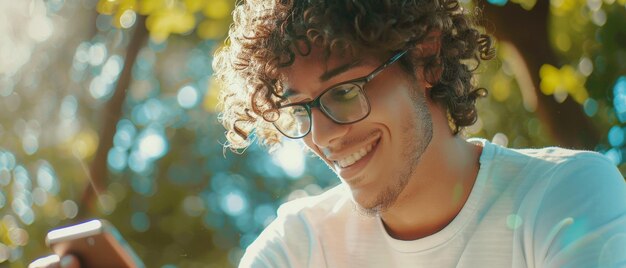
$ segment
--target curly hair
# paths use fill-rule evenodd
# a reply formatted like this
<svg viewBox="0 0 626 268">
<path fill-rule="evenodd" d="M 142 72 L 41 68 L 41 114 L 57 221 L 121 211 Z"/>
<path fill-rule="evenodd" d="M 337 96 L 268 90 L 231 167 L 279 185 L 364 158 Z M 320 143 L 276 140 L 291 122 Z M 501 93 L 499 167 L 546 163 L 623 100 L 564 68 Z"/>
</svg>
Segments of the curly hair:
<svg viewBox="0 0 626 268">
<path fill-rule="evenodd" d="M 233 22 L 226 45 L 216 52 L 213 65 L 217 79 L 222 83 L 223 89 L 220 95 L 220 103 L 224 107 L 219 119 L 226 128 L 227 146 L 233 150 L 244 149 L 252 142 L 251 132 L 257 137 L 262 144 L 272 147 L 280 143 L 280 134 L 271 124 L 277 117 L 277 106 L 282 93 L 279 68 L 290 66 L 297 55 L 306 56 L 311 50 L 311 46 L 321 47 L 327 56 L 334 52 L 340 55 L 368 55 L 363 52 L 390 53 L 406 49 L 408 44 L 417 45 L 425 41 L 429 33 L 436 31 L 440 32 L 440 51 L 435 55 L 424 57 L 413 51 L 400 61 L 405 69 L 413 70 L 418 64 L 423 66 L 425 74 L 441 71 L 436 81 L 431 82 L 430 98 L 446 107 L 450 123 L 455 135 L 459 133 L 463 127 L 471 125 L 477 120 L 475 104 L 477 98 L 486 95 L 486 90 L 471 85 L 474 69 L 468 65 L 473 62 L 476 66 L 495 55 L 490 36 L 480 33 L 472 16 L 462 8 L 457 0 L 251 0 L 246 0 L 239 4 L 233 12 Z"/>
</svg>

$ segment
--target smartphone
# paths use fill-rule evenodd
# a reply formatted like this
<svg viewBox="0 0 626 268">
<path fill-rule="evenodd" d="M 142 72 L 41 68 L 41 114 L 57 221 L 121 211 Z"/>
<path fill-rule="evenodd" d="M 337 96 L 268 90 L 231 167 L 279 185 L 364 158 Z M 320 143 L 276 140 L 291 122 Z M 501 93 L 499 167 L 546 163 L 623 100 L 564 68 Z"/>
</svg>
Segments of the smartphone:
<svg viewBox="0 0 626 268">
<path fill-rule="evenodd" d="M 145 266 L 131 248 L 124 240 L 121 235 L 111 224 L 104 220 L 100 219 L 96 219 L 75 225 L 52 230 L 46 235 L 46 243 L 57 255 L 61 256 L 69 254 L 76 256 L 80 261 L 81 267 L 108 268 L 112 267 L 137 268 L 145 268 Z"/>
</svg>

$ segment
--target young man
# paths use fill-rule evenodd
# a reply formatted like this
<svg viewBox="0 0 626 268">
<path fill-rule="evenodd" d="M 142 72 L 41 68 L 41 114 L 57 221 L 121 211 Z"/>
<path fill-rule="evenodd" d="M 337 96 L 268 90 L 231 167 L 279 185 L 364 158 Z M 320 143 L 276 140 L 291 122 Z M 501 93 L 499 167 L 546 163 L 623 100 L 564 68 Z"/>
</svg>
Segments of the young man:
<svg viewBox="0 0 626 268">
<path fill-rule="evenodd" d="M 276 146 L 283 137 L 300 139 L 340 176 L 342 184 L 318 196 L 296 200 L 285 204 L 278 210 L 278 216 L 247 249 L 240 267 L 622 267 L 626 265 L 626 188 L 623 177 L 610 162 L 597 153 L 554 148 L 515 150 L 500 147 L 482 139 L 464 140 L 458 132 L 476 121 L 475 100 L 485 92 L 472 86 L 472 71 L 481 60 L 490 58 L 493 52 L 489 38 L 478 31 L 456 0 L 247 0 L 236 8 L 228 45 L 216 54 L 215 71 L 223 83 L 223 119 L 231 149 L 241 149 L 249 145 L 252 131 L 266 146 Z"/>
<path fill-rule="evenodd" d="M 456 0 L 307 0 L 276 1 L 248 0 L 236 7 L 228 45 L 216 54 L 215 69 L 225 88 L 222 98 L 224 108 L 223 119 L 231 149 L 246 148 L 253 130 L 258 140 L 271 147 L 278 145 L 283 137 L 300 139 L 339 175 L 343 183 L 321 195 L 286 203 L 278 211 L 278 216 L 246 251 L 240 267 L 616 267 L 626 265 L 626 186 L 618 170 L 600 154 L 556 148 L 515 150 L 500 147 L 481 139 L 463 140 L 458 131 L 476 121 L 475 100 L 485 92 L 472 86 L 472 71 L 481 60 L 493 57 L 490 38 L 480 33 Z"/>
</svg>

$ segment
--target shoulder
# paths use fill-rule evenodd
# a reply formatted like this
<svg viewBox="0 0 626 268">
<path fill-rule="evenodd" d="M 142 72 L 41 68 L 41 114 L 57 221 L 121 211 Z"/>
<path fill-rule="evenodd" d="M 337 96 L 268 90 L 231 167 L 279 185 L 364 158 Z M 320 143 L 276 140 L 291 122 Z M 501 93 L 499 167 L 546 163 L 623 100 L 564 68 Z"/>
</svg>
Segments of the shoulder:
<svg viewBox="0 0 626 268">
<path fill-rule="evenodd" d="M 606 157 L 596 152 L 572 150 L 555 147 L 540 149 L 534 149 L 518 150 L 523 153 L 534 159 L 536 164 L 545 166 L 546 174 L 552 181 L 552 186 L 557 185 L 565 181 L 570 182 L 584 183 L 586 181 L 595 185 L 600 186 L 599 182 L 621 185 L 624 185 L 624 179 L 615 165 Z"/>
<path fill-rule="evenodd" d="M 526 148 L 520 149 L 503 147 L 499 145 L 480 138 L 471 138 L 467 141 L 482 145 L 483 151 L 480 159 L 481 165 L 485 164 L 498 171 L 506 172 L 510 174 L 518 172 L 528 173 L 535 172 L 541 172 L 548 173 L 553 171 L 561 165 L 568 162 L 579 161 L 578 159 L 598 159 L 609 164 L 611 163 L 603 156 L 595 152 L 574 150 L 566 149 L 557 147 L 535 148 Z"/>
<path fill-rule="evenodd" d="M 574 161 L 574 162 L 578 161 L 587 160 L 599 161 L 605 164 L 612 165 L 610 161 L 604 156 L 596 152 L 591 151 L 579 150 L 575 150 L 557 147 L 545 147 L 547 148 L 531 149 L 509 149 L 525 156 L 532 158 L 543 161 L 555 164 L 561 164 Z"/>
<path fill-rule="evenodd" d="M 596 152 L 573 150 L 555 147 L 535 149 L 510 149 L 499 146 L 482 139 L 477 139 L 484 147 L 481 164 L 485 163 L 485 173 L 492 185 L 502 185 L 501 190 L 510 193 L 501 200 L 514 200 L 513 215 L 519 216 L 522 221 L 520 228 L 515 230 L 530 266 L 547 267 L 596 267 L 601 262 L 605 262 L 607 267 L 615 267 L 626 262 L 626 255 L 620 253 L 626 246 L 626 184 L 622 175 L 614 164 L 606 157 Z"/>
<path fill-rule="evenodd" d="M 275 234 L 280 236 L 280 238 L 288 240 L 291 235 L 299 236 L 305 233 L 318 235 L 319 228 L 320 224 L 326 223 L 330 220 L 338 218 L 345 217 L 351 209 L 351 201 L 348 189 L 342 184 L 326 191 L 319 195 L 301 198 L 287 202 L 279 207 L 277 213 L 277 217 L 273 223 L 266 229 L 273 229 L 277 231 Z"/>
<path fill-rule="evenodd" d="M 494 148 L 493 161 L 498 164 L 503 164 L 506 166 L 517 166 L 524 173 L 553 177 L 579 177 L 592 173 L 596 173 L 595 177 L 604 175 L 612 177 L 619 177 L 623 179 L 616 167 L 608 158 L 596 152 L 579 150 L 574 150 L 557 147 L 550 147 L 534 149 L 511 149 L 492 144 L 487 145 Z"/>
<path fill-rule="evenodd" d="M 596 152 L 571 150 L 554 147 L 549 148 L 517 150 L 516 151 L 530 158 L 524 169 L 527 177 L 535 182 L 532 190 L 536 196 L 540 195 L 543 200 L 542 204 L 544 208 L 550 208 L 562 210 L 565 206 L 578 206 L 584 203 L 594 202 L 598 205 L 610 205 L 614 208 L 616 202 L 626 204 L 626 184 L 623 177 L 615 165 L 604 156 Z"/>
<path fill-rule="evenodd" d="M 316 248 L 319 247 L 318 239 L 320 235 L 318 225 L 330 217 L 340 217 L 343 210 L 347 209 L 351 201 L 344 186 L 339 185 L 317 196 L 306 197 L 287 202 L 279 207 L 276 219 L 266 227 L 253 243 L 247 248 L 239 267 L 299 267 L 305 265 L 312 252 L 317 252 Z"/>
<path fill-rule="evenodd" d="M 626 184 L 623 177 L 615 165 L 608 159 L 599 153 L 584 151 L 571 151 L 567 150 L 566 154 L 561 156 L 555 156 L 549 159 L 555 163 L 553 170 L 547 175 L 548 182 L 545 189 L 545 206 L 557 209 L 561 209 L 565 206 L 572 206 L 572 210 L 584 212 L 582 205 L 588 206 L 589 210 L 585 212 L 586 216 L 594 215 L 598 214 L 597 207 L 605 211 L 618 210 L 623 214 L 626 209 Z M 569 205 L 562 204 L 565 202 L 569 203 Z"/>
<path fill-rule="evenodd" d="M 626 233 L 626 184 L 623 177 L 615 165 L 604 156 L 596 152 L 568 150 L 550 147 L 549 151 L 540 153 L 542 159 L 552 166 L 549 172 L 545 173 L 544 184 L 533 189 L 540 196 L 536 213 L 535 227 L 536 243 L 544 243 L 535 249 L 546 250 L 538 254 L 550 257 L 545 259 L 547 266 L 554 266 L 563 267 L 577 262 L 582 266 L 590 266 L 603 258 L 604 251 L 623 249 L 626 244 L 626 239 L 614 240 L 615 237 L 623 237 Z M 621 258 L 609 261 L 620 262 L 626 260 Z"/>
<path fill-rule="evenodd" d="M 278 217 L 284 216 L 288 217 L 299 213 L 302 216 L 312 216 L 316 215 L 320 216 L 322 215 L 331 214 L 339 208 L 342 208 L 350 203 L 350 194 L 345 185 L 340 184 L 318 195 L 299 198 L 285 203 L 278 208 Z"/>
<path fill-rule="evenodd" d="M 277 211 L 277 218 L 265 229 L 275 230 L 277 235 L 284 236 L 294 232 L 313 232 L 318 229 L 318 225 L 331 219 L 345 216 L 345 212 L 351 209 L 351 201 L 348 189 L 342 184 L 330 189 L 319 195 L 300 198 L 282 204 Z"/>
<path fill-rule="evenodd" d="M 503 189 L 509 189 L 520 200 L 525 200 L 525 209 L 539 209 L 547 213 L 564 214 L 562 213 L 582 212 L 580 204 L 592 204 L 596 206 L 609 206 L 614 209 L 621 204 L 626 205 L 626 184 L 623 177 L 615 165 L 607 158 L 601 154 L 591 151 L 573 150 L 556 147 L 551 147 L 535 149 L 511 149 L 485 142 L 485 146 L 491 154 L 487 163 L 490 179 L 494 185 L 504 185 Z"/>
<path fill-rule="evenodd" d="M 537 149 L 502 149 L 509 151 L 504 158 L 514 158 L 523 159 L 524 165 L 520 165 L 520 173 L 524 174 L 526 178 L 534 181 L 535 186 L 542 188 L 534 190 L 546 191 L 546 194 L 561 196 L 575 194 L 578 196 L 582 193 L 588 194 L 611 193 L 618 195 L 623 193 L 626 194 L 626 185 L 623 177 L 615 165 L 606 157 L 596 152 L 589 151 L 573 150 L 555 147 Z"/>
</svg>

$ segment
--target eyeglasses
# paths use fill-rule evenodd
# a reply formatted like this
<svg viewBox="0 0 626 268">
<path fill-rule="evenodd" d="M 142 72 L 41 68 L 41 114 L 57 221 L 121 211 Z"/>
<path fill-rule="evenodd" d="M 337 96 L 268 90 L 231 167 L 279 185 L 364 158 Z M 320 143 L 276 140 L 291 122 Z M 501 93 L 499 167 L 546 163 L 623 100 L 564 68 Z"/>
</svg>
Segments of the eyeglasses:
<svg viewBox="0 0 626 268">
<path fill-rule="evenodd" d="M 364 90 L 364 86 L 373 79 L 388 66 L 394 63 L 407 53 L 406 49 L 393 56 L 369 74 L 363 77 L 336 84 L 326 89 L 315 99 L 309 102 L 291 103 L 284 105 L 280 105 L 278 109 L 279 115 L 277 120 L 273 122 L 274 126 L 284 135 L 289 138 L 298 139 L 308 135 L 312 127 L 311 108 L 319 108 L 321 112 L 334 122 L 338 124 L 350 124 L 355 123 L 364 119 L 369 115 L 371 108 L 367 97 Z"/>
</svg>

